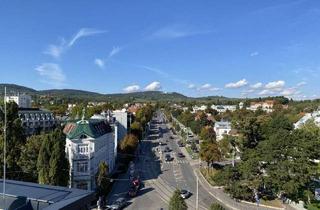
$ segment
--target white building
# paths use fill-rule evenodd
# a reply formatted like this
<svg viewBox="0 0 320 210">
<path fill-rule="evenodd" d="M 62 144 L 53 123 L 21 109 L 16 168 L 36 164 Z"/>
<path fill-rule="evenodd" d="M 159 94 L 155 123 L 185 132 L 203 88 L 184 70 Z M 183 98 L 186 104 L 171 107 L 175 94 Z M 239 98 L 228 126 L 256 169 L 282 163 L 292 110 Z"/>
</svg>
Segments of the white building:
<svg viewBox="0 0 320 210">
<path fill-rule="evenodd" d="M 116 110 L 112 112 L 112 116 L 114 117 L 118 124 L 118 136 L 120 142 L 123 138 L 124 138 L 127 133 L 129 128 L 130 128 L 131 120 L 131 114 L 129 113 L 124 109 L 120 110 Z"/>
<path fill-rule="evenodd" d="M 302 127 L 305 123 L 309 121 L 313 121 L 316 125 L 320 127 L 320 110 L 317 110 L 312 113 L 308 113 L 304 115 L 301 119 L 294 124 L 294 128 L 297 129 Z"/>
<path fill-rule="evenodd" d="M 95 181 L 95 176 L 98 171 L 99 164 L 104 161 L 107 163 L 110 173 L 114 168 L 117 149 L 117 136 L 116 126 L 114 132 L 110 125 L 104 121 L 98 120 L 84 120 L 84 116 L 81 120 L 75 123 L 68 123 L 63 130 L 66 135 L 66 152 L 70 167 L 70 187 L 71 187 L 89 190 L 93 190 L 96 188 Z"/>
<path fill-rule="evenodd" d="M 273 107 L 275 103 L 275 101 L 271 100 L 265 100 L 267 101 L 257 102 L 251 102 L 250 107 L 247 107 L 248 110 L 257 111 L 259 109 L 261 109 L 266 112 L 269 113 L 273 111 Z"/>
<path fill-rule="evenodd" d="M 218 142 L 219 141 L 222 139 L 224 135 L 229 135 L 231 131 L 231 123 L 227 121 L 221 121 L 219 122 L 220 121 L 216 122 L 215 121 L 214 130 L 216 134 L 216 138 Z"/>
<path fill-rule="evenodd" d="M 207 107 L 206 105 L 196 106 L 198 105 L 192 107 L 193 109 L 194 110 L 190 113 L 195 113 L 199 111 L 204 111 L 208 108 Z"/>
<path fill-rule="evenodd" d="M 31 96 L 23 94 L 19 94 L 15 96 L 7 96 L 6 95 L 5 100 L 8 104 L 8 102 L 15 102 L 19 107 L 20 108 L 31 108 Z"/>
<path fill-rule="evenodd" d="M 236 105 L 214 105 L 214 104 L 210 107 L 213 109 L 219 112 L 219 113 L 223 113 L 227 111 L 228 110 L 232 112 L 236 110 Z"/>
</svg>

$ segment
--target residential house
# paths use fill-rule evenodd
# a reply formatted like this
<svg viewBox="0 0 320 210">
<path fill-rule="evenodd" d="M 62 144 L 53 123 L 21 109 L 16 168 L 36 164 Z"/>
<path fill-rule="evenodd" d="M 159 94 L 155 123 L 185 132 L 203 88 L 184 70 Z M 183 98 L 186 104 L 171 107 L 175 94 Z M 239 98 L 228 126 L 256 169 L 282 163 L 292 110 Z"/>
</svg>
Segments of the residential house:
<svg viewBox="0 0 320 210">
<path fill-rule="evenodd" d="M 95 180 L 95 176 L 98 171 L 99 164 L 104 161 L 106 162 L 109 168 L 109 172 L 112 172 L 115 166 L 115 160 L 117 153 L 117 126 L 114 126 L 114 129 L 106 122 L 102 120 L 94 120 L 96 119 L 85 120 L 83 115 L 82 119 L 77 122 L 70 122 L 65 126 L 64 131 L 66 135 L 66 153 L 70 166 L 70 187 L 72 187 L 89 190 L 94 190 L 96 187 Z"/>
</svg>

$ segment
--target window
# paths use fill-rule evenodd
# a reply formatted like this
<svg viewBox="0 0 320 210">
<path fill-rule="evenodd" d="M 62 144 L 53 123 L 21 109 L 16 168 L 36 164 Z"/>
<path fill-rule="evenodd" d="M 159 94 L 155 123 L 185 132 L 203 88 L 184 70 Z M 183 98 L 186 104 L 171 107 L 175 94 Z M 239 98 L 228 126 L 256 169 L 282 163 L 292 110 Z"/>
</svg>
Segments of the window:
<svg viewBox="0 0 320 210">
<path fill-rule="evenodd" d="M 88 154 L 89 150 L 88 149 L 88 145 L 80 145 L 78 149 L 78 153 L 81 154 Z"/>
<path fill-rule="evenodd" d="M 88 172 L 88 162 L 87 161 L 83 161 L 81 162 L 77 162 L 77 172 L 82 172 L 83 173 Z"/>
</svg>

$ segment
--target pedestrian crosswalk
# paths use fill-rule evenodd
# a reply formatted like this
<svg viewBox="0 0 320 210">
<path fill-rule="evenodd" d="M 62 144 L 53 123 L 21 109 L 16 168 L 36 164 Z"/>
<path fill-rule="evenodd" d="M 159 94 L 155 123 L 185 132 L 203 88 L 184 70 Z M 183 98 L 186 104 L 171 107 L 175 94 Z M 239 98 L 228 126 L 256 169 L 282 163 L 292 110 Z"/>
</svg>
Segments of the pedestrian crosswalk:
<svg viewBox="0 0 320 210">
<path fill-rule="evenodd" d="M 163 161 L 163 164 L 166 165 L 176 165 L 185 164 L 189 164 L 189 161 L 185 160 L 175 160 L 173 161 Z"/>
</svg>

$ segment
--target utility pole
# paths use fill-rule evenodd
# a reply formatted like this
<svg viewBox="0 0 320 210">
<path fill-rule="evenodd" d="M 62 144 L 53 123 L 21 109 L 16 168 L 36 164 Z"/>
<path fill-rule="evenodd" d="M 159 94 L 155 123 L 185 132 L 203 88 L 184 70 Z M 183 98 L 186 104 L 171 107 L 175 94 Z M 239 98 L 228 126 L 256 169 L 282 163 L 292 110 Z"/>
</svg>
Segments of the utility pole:
<svg viewBox="0 0 320 210">
<path fill-rule="evenodd" d="M 3 195 L 4 209 L 6 209 L 5 190 L 6 192 L 6 137 L 7 121 L 7 115 L 6 98 L 6 87 L 4 87 L 5 94 L 4 95 L 4 135 L 3 152 L 3 158 L 4 162 L 3 167 Z"/>
<path fill-rule="evenodd" d="M 197 190 L 196 195 L 196 210 L 199 210 L 199 177 L 197 174 L 196 179 L 197 182 L 196 185 Z M 200 173 L 201 173 L 200 170 L 200 163 L 201 165 L 200 155 L 198 158 L 199 172 Z"/>
</svg>

